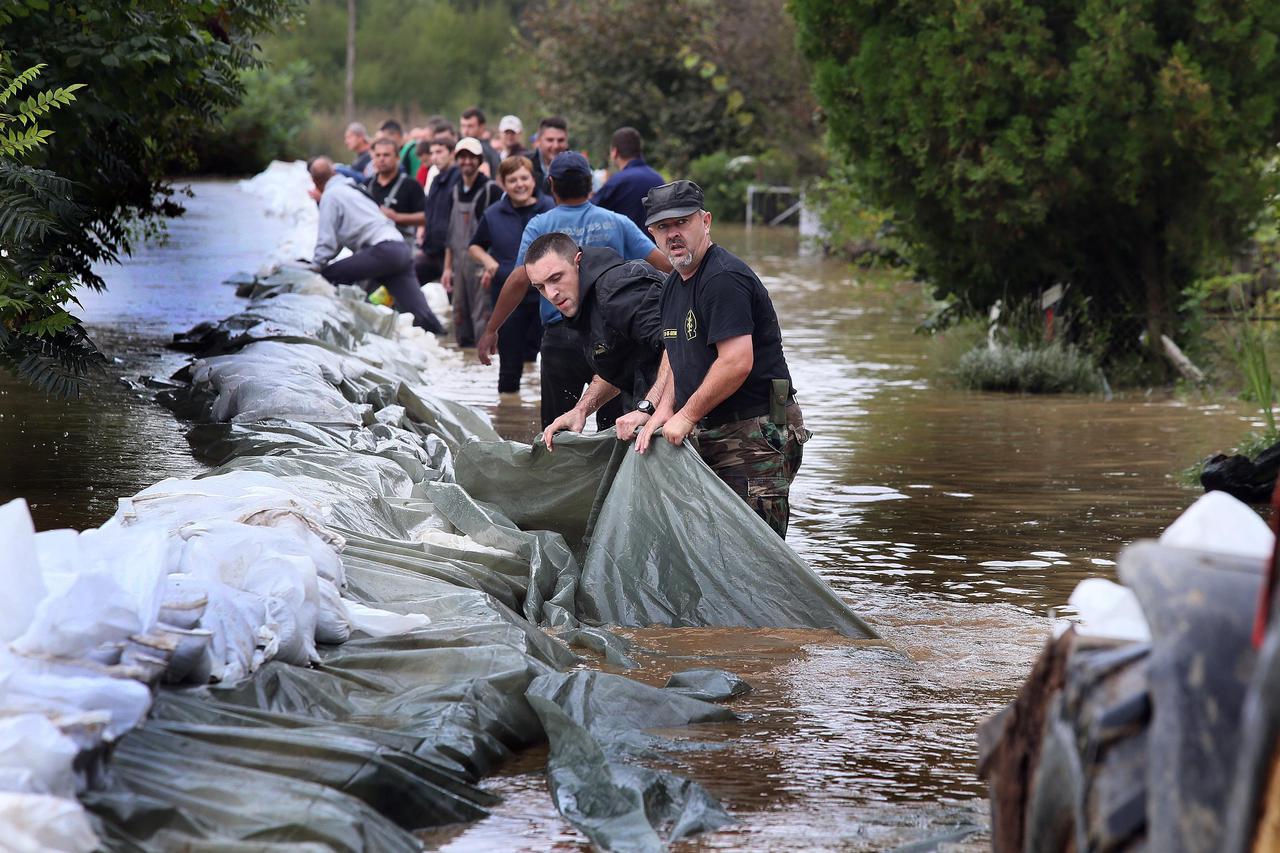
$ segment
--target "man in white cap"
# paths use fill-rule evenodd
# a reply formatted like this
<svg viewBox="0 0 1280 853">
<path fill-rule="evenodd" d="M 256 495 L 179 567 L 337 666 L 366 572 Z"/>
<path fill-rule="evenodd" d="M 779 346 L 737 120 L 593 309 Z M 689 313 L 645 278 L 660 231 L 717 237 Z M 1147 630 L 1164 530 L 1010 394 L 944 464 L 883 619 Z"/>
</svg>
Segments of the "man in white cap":
<svg viewBox="0 0 1280 853">
<path fill-rule="evenodd" d="M 500 143 L 504 158 L 516 156 L 525 156 L 525 148 L 523 136 L 523 125 L 520 117 L 509 115 L 503 116 L 499 124 Z"/>
<path fill-rule="evenodd" d="M 454 148 L 454 161 L 459 171 L 459 179 L 451 188 L 444 268 L 440 282 L 451 295 L 455 335 L 460 347 L 474 346 L 478 338 L 484 335 L 492 306 L 481 280 L 482 267 L 469 255 L 468 248 L 485 210 L 502 196 L 502 188 L 481 171 L 484 155 L 480 141 L 473 137 L 464 137 Z"/>
</svg>

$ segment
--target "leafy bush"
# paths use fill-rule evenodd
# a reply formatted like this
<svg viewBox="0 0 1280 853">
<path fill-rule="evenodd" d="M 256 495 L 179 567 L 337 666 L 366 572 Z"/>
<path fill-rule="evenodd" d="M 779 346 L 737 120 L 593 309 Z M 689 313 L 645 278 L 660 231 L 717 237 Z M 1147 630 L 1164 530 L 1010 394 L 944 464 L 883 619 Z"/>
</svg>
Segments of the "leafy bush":
<svg viewBox="0 0 1280 853">
<path fill-rule="evenodd" d="M 1161 371 L 1160 337 L 1176 334 L 1180 291 L 1207 262 L 1237 246 L 1280 176 L 1263 168 L 1280 134 L 1280 5 L 1268 0 L 1174 3 L 1065 1 L 1054 3 L 924 2 L 892 4 L 833 0 L 790 0 L 803 51 L 814 64 L 814 88 L 838 151 L 857 164 L 856 179 L 871 204 L 891 210 L 917 265 L 943 295 L 950 292 L 979 313 L 997 299 L 1027 295 L 1060 281 L 1072 282 L 1094 300 L 1097 323 L 1118 323 L 1126 341 L 1135 317 L 1146 327 L 1147 354 Z"/>
<path fill-rule="evenodd" d="M 299 145 L 299 136 L 311 120 L 312 100 L 312 68 L 306 61 L 294 61 L 282 68 L 253 68 L 242 71 L 239 78 L 245 91 L 241 102 L 223 117 L 218 127 L 195 142 L 195 161 L 198 172 L 234 175 L 254 174 L 276 159 L 295 159 L 306 155 Z"/>
<path fill-rule="evenodd" d="M 646 156 L 656 167 L 682 175 L 692 159 L 722 151 L 758 153 L 771 148 L 810 154 L 819 147 L 821 134 L 814 127 L 815 110 L 808 69 L 797 51 L 794 25 L 779 0 L 737 0 L 715 3 L 704 0 L 670 0 L 658 3 L 599 2 L 595 0 L 545 0 L 527 4 L 522 23 L 533 62 L 531 77 L 548 111 L 565 113 L 571 121 L 572 144 L 603 153 L 615 128 L 634 125 L 645 140 Z"/>
<path fill-rule="evenodd" d="M 78 107 L 41 116 L 48 143 L 30 151 L 0 187 L 0 211 L 9 210 L 12 198 L 44 192 L 37 204 L 48 208 L 43 237 L 3 236 L 10 258 L 27 257 L 32 265 L 16 274 L 17 286 L 33 286 L 42 306 L 64 305 L 78 286 L 105 288 L 101 270 L 129 251 L 137 236 L 162 219 L 183 212 L 166 172 L 241 96 L 240 71 L 258 65 L 258 36 L 302 7 L 301 0 L 239 0 L 235 3 L 176 3 L 157 0 L 105 3 L 94 0 L 9 0 L 0 4 L 0 43 L 9 56 L 0 65 L 0 76 L 8 77 L 13 69 L 48 64 L 40 76 L 51 90 L 65 90 L 84 80 L 90 85 L 77 93 Z M 49 390 L 70 394 L 76 381 L 75 366 L 97 354 L 69 313 L 34 313 L 18 324 L 6 316 L 4 327 L 6 353 L 18 347 L 17 371 Z M 30 336 L 16 339 L 32 321 L 43 321 Z M 2 367 L 14 367 L 12 354 Z"/>
<path fill-rule="evenodd" d="M 4 73 L 5 56 L 0 55 L 0 198 L 5 199 L 0 211 L 0 366 L 56 396 L 75 396 L 83 373 L 104 361 L 78 322 L 64 307 L 78 283 L 64 250 L 68 236 L 77 230 L 85 210 L 73 201 L 74 184 L 47 170 L 33 168 L 22 162 L 45 146 L 53 132 L 40 127 L 39 119 L 76 101 L 75 91 L 85 88 L 79 83 L 20 97 L 24 89 L 35 82 L 44 66 L 36 65 L 10 77 Z"/>
<path fill-rule="evenodd" d="M 807 199 L 817 207 L 824 232 L 824 244 L 829 253 L 864 263 L 873 260 L 895 263 L 902 261 L 906 248 L 898 237 L 896 229 L 889 214 L 866 203 L 864 195 L 859 189 L 853 174 L 854 168 L 847 164 L 840 164 L 833 167 L 827 176 L 813 182 Z"/>
<path fill-rule="evenodd" d="M 804 167 L 794 155 L 778 150 L 769 150 L 758 155 L 738 154 L 720 151 L 698 157 L 689 163 L 685 177 L 697 183 L 704 191 L 707 207 L 719 221 L 745 222 L 747 189 L 752 184 L 774 186 L 792 186 L 799 193 L 800 185 L 806 178 L 803 173 Z M 757 224 L 761 221 L 761 212 L 757 211 Z M 795 199 L 787 199 L 788 205 Z"/>
<path fill-rule="evenodd" d="M 1032 393 L 1091 393 L 1103 389 L 1102 377 L 1097 365 L 1091 356 L 1070 345 L 1048 344 L 1040 346 L 979 346 L 962 356 L 957 366 L 957 380 L 962 387 L 979 390 Z"/>
</svg>

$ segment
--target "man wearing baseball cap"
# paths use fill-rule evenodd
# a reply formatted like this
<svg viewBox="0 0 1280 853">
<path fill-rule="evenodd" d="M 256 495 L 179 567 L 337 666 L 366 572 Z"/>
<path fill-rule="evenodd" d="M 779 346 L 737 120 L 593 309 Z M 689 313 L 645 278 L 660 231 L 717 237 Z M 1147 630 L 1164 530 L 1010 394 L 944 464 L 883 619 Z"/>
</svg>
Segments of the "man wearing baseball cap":
<svg viewBox="0 0 1280 853">
<path fill-rule="evenodd" d="M 657 381 L 652 416 L 643 414 L 643 403 L 618 426 L 620 435 L 645 420 L 637 438 L 637 451 L 644 453 L 657 429 L 674 446 L 697 430 L 698 452 L 717 475 L 784 539 L 789 521 L 789 488 L 801 462 L 803 445 L 809 438 L 791 382 L 777 316 L 766 288 L 746 263 L 710 240 L 712 214 L 706 211 L 703 193 L 696 183 L 684 180 L 655 187 L 645 197 L 646 226 L 674 269 L 664 284 L 660 301 L 661 333 L 665 351 L 663 374 L 670 373 L 670 382 Z"/>
<path fill-rule="evenodd" d="M 523 232 L 515 269 L 504 283 L 484 334 L 476 344 L 481 363 L 488 364 L 497 346 L 497 330 L 528 292 L 530 280 L 524 265 L 527 252 L 533 241 L 544 234 L 558 232 L 566 234 L 581 247 L 610 247 L 625 260 L 645 259 L 663 272 L 671 271 L 667 259 L 632 221 L 623 215 L 598 207 L 588 201 L 593 186 L 590 163 L 578 152 L 566 151 L 555 157 L 548 170 L 549 184 L 558 206 L 529 220 Z M 544 299 L 540 303 L 541 315 L 545 328 L 541 352 L 541 420 L 543 429 L 574 407 L 594 374 L 583 352 L 580 333 L 564 324 L 562 314 Z M 598 429 L 608 429 L 622 412 L 621 401 L 615 398 L 596 412 Z"/>
<path fill-rule="evenodd" d="M 485 332 L 490 313 L 490 299 L 481 282 L 481 267 L 469 254 L 468 247 L 487 208 L 502 196 L 502 188 L 481 171 L 484 154 L 479 139 L 466 136 L 455 145 L 454 160 L 459 171 L 459 179 L 451 185 L 446 237 L 445 260 L 440 282 L 451 295 L 455 336 L 459 347 L 471 347 Z"/>
<path fill-rule="evenodd" d="M 510 114 L 503 117 L 499 123 L 499 140 L 500 146 L 503 151 L 503 158 L 518 156 L 526 156 L 523 135 L 523 124 L 519 117 Z"/>
</svg>

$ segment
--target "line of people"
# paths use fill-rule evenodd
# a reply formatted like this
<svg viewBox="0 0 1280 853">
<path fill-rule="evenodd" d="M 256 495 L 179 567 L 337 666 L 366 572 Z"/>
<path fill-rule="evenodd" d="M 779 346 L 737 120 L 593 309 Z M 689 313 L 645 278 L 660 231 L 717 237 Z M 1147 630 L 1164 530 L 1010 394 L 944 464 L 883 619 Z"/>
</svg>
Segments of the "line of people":
<svg viewBox="0 0 1280 853">
<path fill-rule="evenodd" d="M 386 287 L 398 309 L 413 314 L 415 323 L 440 335 L 444 331 L 416 285 L 439 279 L 451 296 L 454 332 L 459 346 L 475 346 L 482 364 L 499 357 L 499 392 L 517 392 L 524 366 L 540 355 L 543 440 L 552 452 L 557 431 L 581 431 L 592 413 L 600 430 L 616 426 L 617 436 L 646 453 L 658 430 L 673 445 L 696 433 L 698 451 L 711 468 L 784 538 L 789 520 L 789 490 L 808 438 L 783 352 L 778 320 L 766 288 L 746 263 L 712 242 L 702 190 L 690 181 L 667 182 L 644 162 L 641 135 L 633 128 L 620 128 L 611 139 L 612 176 L 598 189 L 587 157 L 568 149 L 568 124 L 558 115 L 540 120 L 533 149 L 524 150 L 520 119 L 508 115 L 499 123 L 501 154 L 487 135 L 484 113 L 474 107 L 461 115 L 462 138 L 446 122 L 411 131 L 407 142 L 396 122 L 385 122 L 374 141 L 360 140 L 363 127 L 348 127 L 347 145 L 357 156 L 349 167 L 336 167 L 324 157 L 310 162 L 322 216 L 315 260 L 322 274 L 334 283 L 367 279 Z M 350 247 L 352 257 L 332 263 L 336 247 Z"/>
</svg>

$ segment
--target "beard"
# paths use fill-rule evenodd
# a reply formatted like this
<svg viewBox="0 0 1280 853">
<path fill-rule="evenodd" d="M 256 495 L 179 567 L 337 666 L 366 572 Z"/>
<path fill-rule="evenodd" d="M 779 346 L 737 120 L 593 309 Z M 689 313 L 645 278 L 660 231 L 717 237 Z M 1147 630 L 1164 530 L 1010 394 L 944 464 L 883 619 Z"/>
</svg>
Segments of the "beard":
<svg viewBox="0 0 1280 853">
<path fill-rule="evenodd" d="M 669 262 L 675 269 L 684 269 L 688 267 L 692 264 L 693 258 L 688 245 L 683 242 L 677 245 L 670 246 L 665 254 Z M 675 249 L 679 249 L 683 250 L 684 254 L 677 258 L 673 253 Z"/>
</svg>

